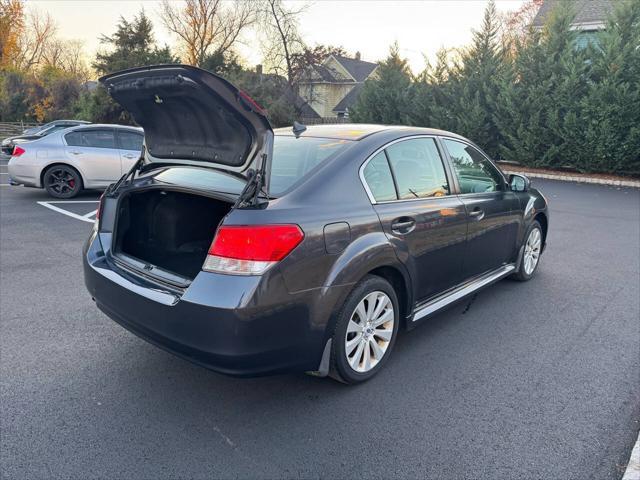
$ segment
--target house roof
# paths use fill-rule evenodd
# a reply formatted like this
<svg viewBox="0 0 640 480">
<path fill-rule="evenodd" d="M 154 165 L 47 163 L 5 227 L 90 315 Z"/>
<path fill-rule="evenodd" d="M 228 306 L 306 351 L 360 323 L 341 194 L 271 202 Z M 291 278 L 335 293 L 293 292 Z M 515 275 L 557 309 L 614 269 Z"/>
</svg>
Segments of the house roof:
<svg viewBox="0 0 640 480">
<path fill-rule="evenodd" d="M 345 112 L 349 109 L 354 105 L 361 90 L 362 90 L 363 84 L 356 84 L 347 94 L 332 110 L 333 112 L 340 113 Z"/>
<path fill-rule="evenodd" d="M 344 67 L 355 80 L 357 82 L 362 82 L 367 79 L 377 66 L 377 63 L 368 62 L 352 58 L 345 57 L 338 55 L 332 56 Z"/>
<path fill-rule="evenodd" d="M 336 77 L 334 75 L 329 68 L 328 68 L 324 65 L 313 65 L 312 67 L 315 72 L 319 75 L 322 80 L 329 82 L 333 82 L 337 81 Z"/>
<path fill-rule="evenodd" d="M 321 118 L 319 114 L 310 106 L 308 102 L 301 97 L 292 89 L 285 83 L 283 98 L 289 103 L 293 105 L 298 112 L 300 117 L 305 118 Z"/>
<path fill-rule="evenodd" d="M 614 7 L 616 0 L 576 0 L 572 3 L 576 15 L 572 25 L 583 26 L 593 25 L 594 29 L 602 28 L 607 16 Z M 551 12 L 560 4 L 567 4 L 566 0 L 545 0 L 541 6 L 532 23 L 533 27 L 542 27 L 548 18 Z"/>
</svg>

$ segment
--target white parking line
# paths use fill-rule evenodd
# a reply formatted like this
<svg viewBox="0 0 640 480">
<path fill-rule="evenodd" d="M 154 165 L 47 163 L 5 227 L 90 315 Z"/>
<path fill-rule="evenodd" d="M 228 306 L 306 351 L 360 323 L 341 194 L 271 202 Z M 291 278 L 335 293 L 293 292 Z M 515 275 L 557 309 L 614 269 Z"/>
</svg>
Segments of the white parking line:
<svg viewBox="0 0 640 480">
<path fill-rule="evenodd" d="M 627 466 L 624 474 L 622 480 L 640 480 L 640 433 L 633 449 Z"/>
<path fill-rule="evenodd" d="M 43 201 L 37 201 L 38 204 L 45 207 L 57 212 L 68 216 L 75 219 L 89 223 L 94 223 L 94 219 L 88 218 L 94 215 L 98 211 L 93 211 L 85 215 L 81 215 L 65 210 L 54 205 L 51 204 L 55 203 L 60 204 L 71 203 L 75 204 L 82 203 L 98 203 L 98 201 L 51 201 L 47 202 Z"/>
<path fill-rule="evenodd" d="M 54 201 L 42 202 L 45 203 L 57 203 L 68 204 L 89 203 L 97 203 L 100 201 L 98 200 L 57 200 L 59 201 Z"/>
</svg>

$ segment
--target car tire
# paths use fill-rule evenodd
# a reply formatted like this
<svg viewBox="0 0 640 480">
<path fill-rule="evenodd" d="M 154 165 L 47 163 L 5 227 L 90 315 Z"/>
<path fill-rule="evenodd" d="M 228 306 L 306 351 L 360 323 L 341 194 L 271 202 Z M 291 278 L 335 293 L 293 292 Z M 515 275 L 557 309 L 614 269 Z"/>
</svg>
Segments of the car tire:
<svg viewBox="0 0 640 480">
<path fill-rule="evenodd" d="M 524 237 L 523 251 L 517 273 L 513 274 L 511 278 L 518 281 L 529 281 L 535 274 L 539 265 L 543 242 L 543 233 L 539 222 L 534 220 L 529 227 Z"/>
<path fill-rule="evenodd" d="M 83 188 L 83 184 L 82 179 L 78 171 L 72 167 L 65 165 L 55 165 L 48 168 L 43 175 L 43 185 L 48 194 L 53 197 L 63 199 L 67 199 L 75 197 Z"/>
<path fill-rule="evenodd" d="M 336 380 L 349 384 L 364 382 L 379 372 L 390 356 L 397 337 L 399 322 L 399 307 L 396 292 L 388 281 L 378 276 L 368 275 L 351 292 L 337 315 L 337 320 L 332 339 L 332 346 L 330 375 Z"/>
</svg>

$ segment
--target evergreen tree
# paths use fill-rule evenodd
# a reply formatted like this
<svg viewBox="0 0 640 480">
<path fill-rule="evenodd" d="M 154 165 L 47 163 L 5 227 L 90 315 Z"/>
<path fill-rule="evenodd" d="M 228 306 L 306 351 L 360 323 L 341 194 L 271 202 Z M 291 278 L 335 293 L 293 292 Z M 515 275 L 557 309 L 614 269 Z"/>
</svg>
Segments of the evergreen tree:
<svg viewBox="0 0 640 480">
<path fill-rule="evenodd" d="M 501 133 L 503 141 L 500 151 L 504 158 L 532 166 L 551 167 L 561 167 L 571 163 L 576 153 L 575 146 L 580 143 L 581 129 L 578 120 L 580 116 L 580 101 L 586 89 L 589 64 L 583 51 L 576 49 L 575 34 L 570 28 L 574 15 L 570 4 L 561 2 L 542 31 L 532 31 L 530 40 L 518 42 L 515 48 L 516 53 L 513 62 L 502 76 L 501 92 L 498 98 L 495 119 Z"/>
<path fill-rule="evenodd" d="M 227 77 L 239 74 L 243 70 L 238 56 L 233 52 L 229 51 L 224 53 L 220 52 L 215 52 L 211 54 L 207 54 L 199 67 L 222 76 Z"/>
<path fill-rule="evenodd" d="M 172 55 L 168 46 L 159 49 L 155 44 L 153 33 L 153 25 L 143 10 L 129 22 L 122 16 L 114 34 L 110 36 L 101 36 L 100 40 L 101 44 L 109 46 L 109 51 L 98 53 L 93 64 L 94 69 L 100 74 L 105 74 L 129 68 L 148 65 L 178 63 L 178 59 Z"/>
<path fill-rule="evenodd" d="M 409 112 L 411 108 L 412 94 L 412 77 L 407 60 L 401 57 L 399 53 L 398 45 L 394 44 L 391 48 L 389 55 L 378 67 L 376 71 L 376 77 L 366 81 L 353 108 L 348 112 L 353 122 L 392 124 L 406 124 L 410 122 Z"/>
<path fill-rule="evenodd" d="M 575 158 L 576 166 L 582 170 L 632 174 L 640 175 L 640 1 L 620 2 L 607 22 L 606 27 L 588 53 L 593 63 L 592 74 L 587 93 L 582 99 L 581 128 L 585 139 L 581 144 L 581 154 Z"/>
<path fill-rule="evenodd" d="M 108 50 L 98 53 L 92 65 L 97 72 L 102 75 L 129 68 L 149 65 L 179 63 L 178 59 L 173 56 L 168 46 L 159 49 L 155 44 L 153 33 L 153 26 L 143 9 L 131 22 L 121 17 L 114 34 L 110 36 L 103 35 L 100 39 L 101 44 L 108 46 Z M 121 123 L 134 123 L 129 114 L 113 101 L 101 85 L 92 92 L 84 92 L 75 106 L 78 118 L 96 122 Z"/>
<path fill-rule="evenodd" d="M 494 119 L 496 106 L 500 88 L 500 79 L 503 73 L 504 61 L 504 54 L 500 45 L 499 22 L 494 0 L 490 0 L 485 11 L 481 29 L 473 33 L 473 41 L 469 49 L 463 52 L 459 64 L 454 67 L 454 72 L 449 81 L 454 82 L 450 104 L 456 113 L 456 131 L 467 137 L 472 138 L 492 156 L 496 155 L 502 139 Z"/>
<path fill-rule="evenodd" d="M 427 64 L 425 70 L 419 75 L 414 84 L 413 103 L 411 111 L 411 123 L 418 126 L 454 131 L 458 128 L 458 119 L 457 112 L 452 108 L 459 84 L 456 77 L 458 68 L 452 66 L 448 50 L 442 49 L 437 52 L 437 57 L 435 65 Z"/>
</svg>

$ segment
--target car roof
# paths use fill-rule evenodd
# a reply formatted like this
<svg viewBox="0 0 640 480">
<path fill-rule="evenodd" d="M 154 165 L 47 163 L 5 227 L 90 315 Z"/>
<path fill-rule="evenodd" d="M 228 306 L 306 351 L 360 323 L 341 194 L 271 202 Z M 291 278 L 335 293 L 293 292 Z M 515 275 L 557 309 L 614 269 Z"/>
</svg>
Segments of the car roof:
<svg viewBox="0 0 640 480">
<path fill-rule="evenodd" d="M 331 138 L 358 141 L 378 133 L 385 132 L 395 131 L 404 135 L 430 135 L 447 136 L 467 140 L 461 136 L 454 133 L 437 129 L 420 127 L 389 125 L 367 124 L 354 124 L 347 123 L 343 124 L 330 124 L 312 125 L 306 126 L 306 130 L 298 136 L 305 137 L 312 137 Z M 274 129 L 274 134 L 278 136 L 294 136 L 291 126 L 282 128 Z"/>
<path fill-rule="evenodd" d="M 138 131 L 143 133 L 143 128 L 129 125 L 109 124 L 98 124 L 88 123 L 90 124 L 85 124 L 74 126 L 64 130 L 65 132 L 81 130 L 99 128 L 108 128 L 125 129 Z"/>
</svg>

